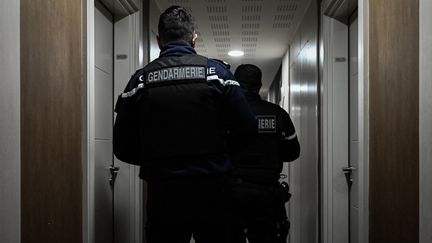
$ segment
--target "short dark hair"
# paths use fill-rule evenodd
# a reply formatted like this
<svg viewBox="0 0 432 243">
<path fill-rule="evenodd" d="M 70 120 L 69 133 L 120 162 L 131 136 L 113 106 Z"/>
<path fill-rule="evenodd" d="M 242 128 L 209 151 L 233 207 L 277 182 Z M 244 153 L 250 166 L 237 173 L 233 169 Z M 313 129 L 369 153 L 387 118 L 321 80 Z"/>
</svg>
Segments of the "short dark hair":
<svg viewBox="0 0 432 243">
<path fill-rule="evenodd" d="M 158 27 L 159 37 L 165 44 L 172 41 L 178 41 L 182 40 L 191 43 L 195 30 L 194 18 L 193 17 L 188 10 L 183 7 L 179 6 L 172 6 L 168 8 L 160 15 Z"/>
<path fill-rule="evenodd" d="M 261 80 L 262 78 L 262 73 L 259 67 L 256 66 L 252 64 L 243 64 L 239 66 L 238 66 L 236 70 L 234 75 L 236 79 L 240 84 L 241 87 L 246 90 L 252 92 L 258 93 L 261 88 L 262 84 Z"/>
</svg>

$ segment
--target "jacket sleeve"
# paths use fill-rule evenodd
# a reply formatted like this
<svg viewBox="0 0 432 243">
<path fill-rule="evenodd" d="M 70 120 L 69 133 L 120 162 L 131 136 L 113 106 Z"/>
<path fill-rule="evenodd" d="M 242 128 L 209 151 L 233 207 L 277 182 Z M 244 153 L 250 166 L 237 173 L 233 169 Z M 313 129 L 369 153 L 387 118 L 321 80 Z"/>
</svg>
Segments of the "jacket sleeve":
<svg viewBox="0 0 432 243">
<path fill-rule="evenodd" d="M 296 132 L 293 124 L 288 113 L 285 110 L 281 109 L 281 113 L 283 124 L 282 137 L 279 144 L 279 156 L 283 163 L 284 162 L 288 162 L 293 161 L 299 157 L 300 153 L 300 146 Z"/>
<path fill-rule="evenodd" d="M 139 122 L 135 95 L 132 95 L 137 83 L 137 78 L 135 74 L 129 82 L 123 94 L 118 97 L 115 108 L 116 116 L 113 132 L 113 151 L 115 156 L 120 160 L 124 162 L 136 165 L 140 165 L 141 161 L 140 154 Z"/>
</svg>

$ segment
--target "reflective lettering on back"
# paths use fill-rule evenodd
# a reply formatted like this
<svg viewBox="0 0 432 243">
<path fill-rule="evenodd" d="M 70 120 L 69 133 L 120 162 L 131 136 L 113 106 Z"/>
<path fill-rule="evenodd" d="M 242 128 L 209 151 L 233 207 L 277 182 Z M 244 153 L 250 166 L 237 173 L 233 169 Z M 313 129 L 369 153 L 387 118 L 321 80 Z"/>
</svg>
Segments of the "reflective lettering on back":
<svg viewBox="0 0 432 243">
<path fill-rule="evenodd" d="M 258 124 L 258 133 L 276 133 L 276 116 L 267 115 L 264 115 L 260 116 L 256 116 L 256 117 Z"/>
<path fill-rule="evenodd" d="M 189 80 L 206 79 L 206 67 L 200 66 L 179 66 L 177 67 L 172 67 L 159 69 L 157 70 L 149 71 L 146 76 L 146 82 L 151 84 L 152 83 L 168 81 L 183 80 Z"/>
<path fill-rule="evenodd" d="M 207 70 L 207 74 L 210 75 L 216 74 L 216 67 L 209 67 Z"/>
</svg>

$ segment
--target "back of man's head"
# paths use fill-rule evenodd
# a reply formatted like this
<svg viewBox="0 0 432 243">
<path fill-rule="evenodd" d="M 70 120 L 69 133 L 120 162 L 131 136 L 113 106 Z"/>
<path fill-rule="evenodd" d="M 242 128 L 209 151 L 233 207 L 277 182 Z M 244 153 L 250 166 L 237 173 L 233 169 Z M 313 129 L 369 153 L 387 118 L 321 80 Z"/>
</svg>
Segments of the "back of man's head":
<svg viewBox="0 0 432 243">
<path fill-rule="evenodd" d="M 242 88 L 249 92 L 253 92 L 258 93 L 261 88 L 262 84 L 261 80 L 262 78 L 262 73 L 259 67 L 256 66 L 252 64 L 243 64 L 239 66 L 238 66 L 234 74 L 236 79 L 240 84 Z"/>
<path fill-rule="evenodd" d="M 188 10 L 180 6 L 172 6 L 167 9 L 160 15 L 158 27 L 159 37 L 162 42 L 166 44 L 172 41 L 185 41 L 192 44 L 195 32 L 195 26 L 193 17 Z"/>
</svg>

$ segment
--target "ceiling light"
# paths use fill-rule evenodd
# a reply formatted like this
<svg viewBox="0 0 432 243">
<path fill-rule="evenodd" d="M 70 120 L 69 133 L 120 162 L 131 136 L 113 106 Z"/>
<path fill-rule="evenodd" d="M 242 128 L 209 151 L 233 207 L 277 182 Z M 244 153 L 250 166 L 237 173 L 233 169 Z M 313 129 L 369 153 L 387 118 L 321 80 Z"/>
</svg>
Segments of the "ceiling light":
<svg viewBox="0 0 432 243">
<path fill-rule="evenodd" d="M 244 55 L 244 52 L 239 50 L 233 50 L 229 52 L 228 51 L 228 55 L 234 57 L 239 57 Z"/>
</svg>

